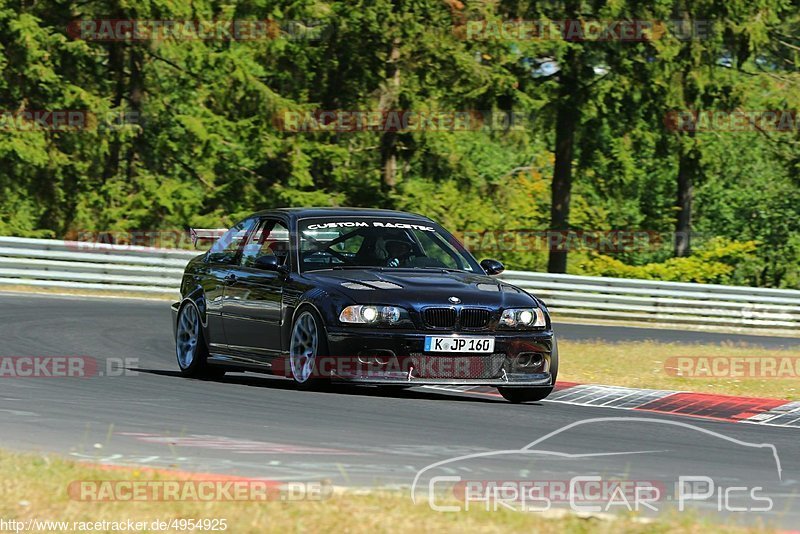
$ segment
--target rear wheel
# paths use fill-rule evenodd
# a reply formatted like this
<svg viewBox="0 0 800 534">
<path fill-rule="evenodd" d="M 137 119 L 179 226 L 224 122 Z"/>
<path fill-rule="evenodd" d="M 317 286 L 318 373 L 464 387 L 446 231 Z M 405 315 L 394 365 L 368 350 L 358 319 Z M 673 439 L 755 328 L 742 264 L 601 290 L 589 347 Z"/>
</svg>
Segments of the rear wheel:
<svg viewBox="0 0 800 534">
<path fill-rule="evenodd" d="M 208 355 L 208 350 L 204 340 L 199 312 L 194 304 L 188 303 L 179 310 L 176 334 L 176 353 L 179 366 L 182 375 L 195 378 L 218 378 L 224 376 L 225 369 L 210 366 L 207 361 Z"/>
<path fill-rule="evenodd" d="M 548 387 L 522 388 L 510 388 L 498 387 L 499 392 L 508 402 L 515 403 L 534 402 L 543 400 L 551 394 L 555 387 L 558 371 L 558 348 L 556 340 L 554 336 L 553 341 L 553 348 L 551 354 L 550 370 L 552 377 L 552 385 Z"/>
</svg>

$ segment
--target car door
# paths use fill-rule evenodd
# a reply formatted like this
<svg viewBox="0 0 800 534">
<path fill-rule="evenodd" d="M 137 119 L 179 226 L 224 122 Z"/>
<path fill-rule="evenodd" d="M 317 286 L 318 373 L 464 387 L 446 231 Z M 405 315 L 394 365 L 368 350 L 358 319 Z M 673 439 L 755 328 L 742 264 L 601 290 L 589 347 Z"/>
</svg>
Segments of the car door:
<svg viewBox="0 0 800 534">
<path fill-rule="evenodd" d="M 226 280 L 238 259 L 248 233 L 257 225 L 259 219 L 251 218 L 241 222 L 230 229 L 218 239 L 207 253 L 203 271 L 200 275 L 200 281 L 205 295 L 207 326 L 206 332 L 211 352 L 223 351 L 227 350 L 227 340 L 222 317 Z"/>
<path fill-rule="evenodd" d="M 275 256 L 281 265 L 289 265 L 289 233 L 286 225 L 282 220 L 267 218 L 262 220 L 256 230 L 249 236 L 235 267 L 231 272 L 225 290 L 223 321 L 230 350 L 240 359 L 256 364 L 264 364 L 280 354 L 281 340 L 281 312 L 283 288 L 286 278 L 286 274 L 255 267 L 256 260 L 263 256 Z"/>
</svg>

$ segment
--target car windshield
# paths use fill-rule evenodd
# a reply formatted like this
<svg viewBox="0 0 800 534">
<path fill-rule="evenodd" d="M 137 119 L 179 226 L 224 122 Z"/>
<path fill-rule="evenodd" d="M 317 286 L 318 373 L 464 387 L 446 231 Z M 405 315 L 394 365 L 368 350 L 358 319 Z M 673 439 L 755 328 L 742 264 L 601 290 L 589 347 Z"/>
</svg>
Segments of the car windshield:
<svg viewBox="0 0 800 534">
<path fill-rule="evenodd" d="M 386 218 L 369 218 L 345 217 L 341 218 L 311 218 L 300 220 L 298 226 L 301 271 L 343 268 L 446 269 L 480 272 L 477 263 L 452 236 L 431 222 Z"/>
</svg>

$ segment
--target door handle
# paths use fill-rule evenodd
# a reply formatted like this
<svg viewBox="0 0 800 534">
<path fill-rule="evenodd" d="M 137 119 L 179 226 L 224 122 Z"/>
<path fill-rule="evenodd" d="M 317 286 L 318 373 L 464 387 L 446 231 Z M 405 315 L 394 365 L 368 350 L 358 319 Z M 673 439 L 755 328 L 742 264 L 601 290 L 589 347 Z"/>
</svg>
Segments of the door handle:
<svg viewBox="0 0 800 534">
<path fill-rule="evenodd" d="M 236 275 L 232 273 L 224 277 L 223 281 L 224 280 L 225 284 L 230 285 L 235 283 L 238 279 Z"/>
</svg>

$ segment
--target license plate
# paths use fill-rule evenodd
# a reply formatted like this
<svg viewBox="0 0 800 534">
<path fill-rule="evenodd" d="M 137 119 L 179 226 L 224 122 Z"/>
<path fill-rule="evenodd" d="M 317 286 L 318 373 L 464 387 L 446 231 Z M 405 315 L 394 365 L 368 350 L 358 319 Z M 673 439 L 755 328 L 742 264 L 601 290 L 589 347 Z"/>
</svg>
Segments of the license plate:
<svg viewBox="0 0 800 534">
<path fill-rule="evenodd" d="M 494 349 L 494 338 L 451 337 L 426 336 L 425 341 L 424 351 L 429 352 L 484 353 L 491 353 Z"/>
</svg>

